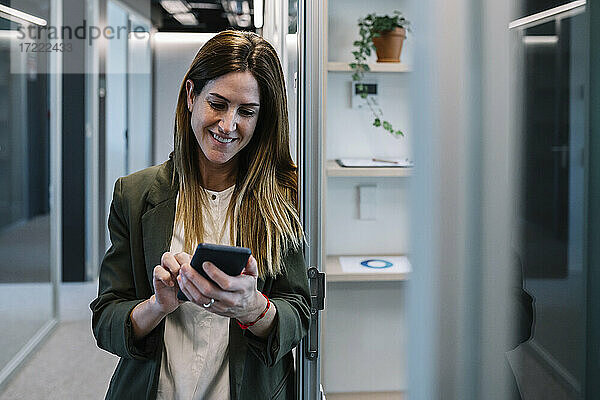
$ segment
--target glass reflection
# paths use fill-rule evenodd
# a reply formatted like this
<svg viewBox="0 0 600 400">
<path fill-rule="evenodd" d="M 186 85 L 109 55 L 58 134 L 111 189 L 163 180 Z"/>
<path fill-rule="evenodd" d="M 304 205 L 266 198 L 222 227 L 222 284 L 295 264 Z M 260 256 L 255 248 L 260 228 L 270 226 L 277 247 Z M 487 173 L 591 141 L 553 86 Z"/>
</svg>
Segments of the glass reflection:
<svg viewBox="0 0 600 400">
<path fill-rule="evenodd" d="M 0 341 L 0 369 L 4 367 L 52 317 L 52 289 L 50 269 L 50 211 L 49 196 L 50 174 L 49 108 L 48 100 L 49 86 L 49 76 L 37 71 L 47 71 L 48 53 L 37 53 L 13 51 L 18 48 L 16 31 L 18 24 L 0 16 L 0 229 Z M 48 20 L 50 1 L 12 2 L 11 7 Z"/>
<path fill-rule="evenodd" d="M 584 208 L 584 161 L 587 79 L 585 13 L 572 16 L 558 16 L 552 21 L 522 29 L 519 34 L 520 48 L 522 113 L 521 118 L 521 164 L 519 221 L 520 233 L 519 256 L 522 263 L 525 290 L 534 298 L 535 322 L 532 338 L 517 349 L 512 364 L 523 398 L 579 399 L 582 395 L 585 363 L 585 323 Z"/>
</svg>

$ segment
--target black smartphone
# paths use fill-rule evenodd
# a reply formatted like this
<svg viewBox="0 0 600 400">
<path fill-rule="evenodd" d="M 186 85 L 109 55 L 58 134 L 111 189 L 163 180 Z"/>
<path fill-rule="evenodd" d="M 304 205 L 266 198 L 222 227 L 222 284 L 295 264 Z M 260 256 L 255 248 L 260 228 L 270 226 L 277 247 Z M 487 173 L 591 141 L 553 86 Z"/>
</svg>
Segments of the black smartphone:
<svg viewBox="0 0 600 400">
<path fill-rule="evenodd" d="M 197 247 L 190 263 L 193 268 L 207 280 L 214 282 L 211 278 L 209 278 L 202 267 L 202 264 L 207 261 L 212 263 L 225 273 L 231 276 L 236 276 L 240 274 L 246 265 L 251 254 L 250 248 L 202 243 L 201 243 Z M 187 296 L 179 289 L 177 296 L 181 301 L 188 301 Z"/>
</svg>

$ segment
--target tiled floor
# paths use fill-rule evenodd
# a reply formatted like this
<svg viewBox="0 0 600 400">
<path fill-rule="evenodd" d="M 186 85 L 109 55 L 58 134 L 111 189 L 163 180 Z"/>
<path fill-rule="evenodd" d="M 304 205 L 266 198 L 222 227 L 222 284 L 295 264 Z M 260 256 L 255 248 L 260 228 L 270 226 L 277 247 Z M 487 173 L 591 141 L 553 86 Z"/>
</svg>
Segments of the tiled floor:
<svg viewBox="0 0 600 400">
<path fill-rule="evenodd" d="M 97 283 L 68 283 L 61 285 L 60 301 L 61 321 L 55 330 L 8 383 L 0 396 L 0 400 L 25 399 L 29 400 L 88 399 L 103 399 L 111 376 L 118 361 L 118 358 L 98 348 L 91 332 L 91 313 L 88 306 L 92 299 L 96 297 Z"/>
<path fill-rule="evenodd" d="M 7 364 L 17 353 L 51 318 L 52 309 L 51 284 L 47 283 L 12 283 L 8 284 L 2 283 L 0 287 L 0 315 L 2 322 L 2 326 L 0 330 L 0 368 Z"/>
</svg>

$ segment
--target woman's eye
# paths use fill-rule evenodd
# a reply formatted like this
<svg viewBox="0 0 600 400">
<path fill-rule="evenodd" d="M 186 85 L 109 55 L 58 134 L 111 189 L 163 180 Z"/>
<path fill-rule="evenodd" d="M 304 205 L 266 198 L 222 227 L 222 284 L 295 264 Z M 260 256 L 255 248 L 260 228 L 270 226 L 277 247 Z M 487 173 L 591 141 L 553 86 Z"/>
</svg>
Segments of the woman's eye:
<svg viewBox="0 0 600 400">
<path fill-rule="evenodd" d="M 250 117 L 254 115 L 256 113 L 252 110 L 250 110 L 240 109 L 240 115 L 247 117 Z"/>
<path fill-rule="evenodd" d="M 225 108 L 225 104 L 213 102 L 208 101 L 210 102 L 208 102 L 211 107 L 216 110 L 224 110 Z"/>
</svg>

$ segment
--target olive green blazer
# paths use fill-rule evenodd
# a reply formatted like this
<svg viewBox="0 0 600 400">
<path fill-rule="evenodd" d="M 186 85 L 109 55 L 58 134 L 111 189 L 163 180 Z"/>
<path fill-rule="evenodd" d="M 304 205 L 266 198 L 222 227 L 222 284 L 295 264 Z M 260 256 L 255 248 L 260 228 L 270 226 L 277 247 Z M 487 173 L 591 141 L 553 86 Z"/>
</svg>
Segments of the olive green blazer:
<svg viewBox="0 0 600 400">
<path fill-rule="evenodd" d="M 133 341 L 130 313 L 135 306 L 153 294 L 153 268 L 160 263 L 162 254 L 169 250 L 172 236 L 178 187 L 173 178 L 173 160 L 161 164 L 119 179 L 115 185 L 108 223 L 112 245 L 105 254 L 100 271 L 98 297 L 91 303 L 93 332 L 99 347 L 119 356 L 120 360 L 112 378 L 106 395 L 106 399 L 156 399 L 163 344 L 164 320 L 142 341 Z M 258 338 L 248 331 L 241 330 L 234 320 L 230 320 L 229 343 L 230 390 L 232 400 L 295 399 L 294 365 L 291 351 L 305 335 L 309 322 L 309 295 L 306 269 L 301 252 L 294 251 L 284 256 L 284 275 L 275 278 L 258 279 L 258 288 L 270 298 L 278 310 L 274 327 L 267 339 Z"/>
</svg>

